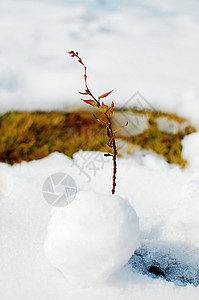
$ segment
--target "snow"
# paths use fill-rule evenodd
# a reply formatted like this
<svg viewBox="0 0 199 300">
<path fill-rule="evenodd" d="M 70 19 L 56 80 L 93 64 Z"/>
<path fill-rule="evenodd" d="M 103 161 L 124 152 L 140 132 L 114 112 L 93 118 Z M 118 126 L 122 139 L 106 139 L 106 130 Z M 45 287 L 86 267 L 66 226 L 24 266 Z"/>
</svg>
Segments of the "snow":
<svg viewBox="0 0 199 300">
<path fill-rule="evenodd" d="M 45 250 L 47 257 L 54 267 L 60 270 L 64 275 L 68 281 L 76 284 L 81 283 L 89 285 L 93 282 L 103 281 L 116 271 L 121 269 L 139 246 L 139 229 L 138 218 L 132 207 L 126 199 L 116 196 L 99 194 L 92 192 L 85 191 L 77 193 L 74 201 L 69 205 L 60 210 L 59 208 L 53 208 L 52 217 L 49 225 L 47 238 L 45 242 Z"/>
<path fill-rule="evenodd" d="M 96 172 L 89 168 L 84 170 L 92 177 L 90 181 L 71 159 L 60 153 L 54 153 L 47 157 L 38 161 L 26 162 L 12 166 L 2 163 L 0 165 L 1 174 L 5 173 L 4 183 L 7 182 L 7 187 L 2 185 L 0 203 L 0 271 L 0 279 L 1 300 L 26 298 L 33 299 L 101 299 L 140 299 L 158 299 L 161 292 L 161 299 L 198 299 L 199 293 L 197 283 L 199 246 L 198 233 L 198 216 L 199 180 L 197 168 L 188 168 L 182 169 L 176 165 L 170 165 L 161 157 L 151 152 L 139 151 L 128 158 L 118 158 L 117 187 L 116 194 L 112 199 L 111 190 L 112 161 L 108 158 L 100 169 L 99 152 L 93 152 L 92 161 L 98 168 Z M 44 198 L 42 192 L 43 184 L 48 177 L 57 173 L 65 173 L 69 175 L 75 180 L 77 187 L 77 194 L 71 203 L 64 207 L 52 207 Z M 163 270 L 167 268 L 167 278 L 159 277 L 142 271 L 154 263 L 154 259 Z M 148 253 L 140 257 L 141 261 L 134 269 L 132 264 L 128 264 L 128 260 L 136 248 L 136 253 Z M 137 218 L 134 209 L 139 219 L 140 235 L 140 248 L 137 242 Z M 74 250 L 74 257 L 68 252 Z M 76 160 L 80 153 L 75 153 Z M 80 152 L 81 156 L 88 152 Z M 102 281 L 102 272 L 105 276 Z M 169 271 L 174 270 L 175 274 Z M 81 278 L 77 277 L 82 274 Z"/>
<path fill-rule="evenodd" d="M 1 300 L 20 299 L 76 300 L 127 299 L 143 300 L 198 299 L 199 295 L 199 239 L 198 235 L 199 221 L 199 136 L 197 132 L 184 137 L 182 143 L 182 155 L 189 162 L 185 169 L 167 163 L 164 158 L 150 151 L 137 149 L 131 156 L 118 158 L 116 195 L 112 196 L 112 160 L 99 152 L 77 152 L 71 159 L 60 153 L 54 153 L 43 159 L 10 166 L 0 162 L 0 295 Z M 156 0 L 138 1 L 115 1 L 87 0 L 83 1 L 55 0 L 34 1 L 30 0 L 1 0 L 0 5 L 0 64 L 0 113 L 13 110 L 65 110 L 81 106 L 78 94 L 83 88 L 83 70 L 66 52 L 70 50 L 77 50 L 88 65 L 89 85 L 96 95 L 115 89 L 113 96 L 117 106 L 135 106 L 139 108 L 146 106 L 150 109 L 161 109 L 190 119 L 191 123 L 199 129 L 198 70 L 199 43 L 198 38 L 199 21 L 198 4 L 195 0 L 170 1 L 162 2 Z M 53 194 L 59 200 L 69 196 L 72 188 L 73 195 L 65 206 L 55 207 L 48 197 Z M 65 174 L 72 186 L 62 183 L 51 187 L 48 180 Z M 164 275 L 158 276 L 150 272 L 154 267 L 159 268 Z"/>
<path fill-rule="evenodd" d="M 199 154 L 199 133 L 197 132 L 195 133 L 193 133 L 190 135 L 185 136 L 182 141 L 182 156 L 188 161 L 188 165 L 193 168 L 199 168 L 199 157 L 198 152 Z"/>
<path fill-rule="evenodd" d="M 156 120 L 158 128 L 158 130 L 172 134 L 178 134 L 179 132 L 183 132 L 185 128 L 186 128 L 188 124 L 187 122 L 182 122 L 180 125 L 177 121 L 169 119 L 165 117 L 158 117 Z"/>
<path fill-rule="evenodd" d="M 198 2 L 193 0 L 173 1 L 162 2 L 154 0 L 140 1 L 102 1 L 98 0 L 76 1 L 63 0 L 56 1 L 0 0 L 0 36 L 1 62 L 0 79 L 0 112 L 12 110 L 40 110 L 67 109 L 84 105 L 80 100 L 78 92 L 83 90 L 83 68 L 67 54 L 67 51 L 74 50 L 78 51 L 88 67 L 89 84 L 94 94 L 99 95 L 114 88 L 114 93 L 110 97 L 110 104 L 113 99 L 117 106 L 123 106 L 138 90 L 154 108 L 170 112 L 175 112 L 182 116 L 189 118 L 195 127 L 199 128 L 198 113 L 199 108 L 198 89 L 199 46 L 198 33 L 199 27 Z M 146 102 L 133 97 L 130 101 L 131 106 L 146 106 Z"/>
</svg>

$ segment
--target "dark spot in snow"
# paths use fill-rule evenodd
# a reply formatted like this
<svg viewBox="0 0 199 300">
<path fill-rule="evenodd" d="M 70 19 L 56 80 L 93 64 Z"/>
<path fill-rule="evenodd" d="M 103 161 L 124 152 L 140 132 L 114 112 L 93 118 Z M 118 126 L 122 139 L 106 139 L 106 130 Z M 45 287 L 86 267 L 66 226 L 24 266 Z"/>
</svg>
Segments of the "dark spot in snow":
<svg viewBox="0 0 199 300">
<path fill-rule="evenodd" d="M 151 265 L 148 270 L 149 272 L 155 274 L 157 276 L 165 276 L 164 272 L 157 266 L 155 266 Z"/>
</svg>

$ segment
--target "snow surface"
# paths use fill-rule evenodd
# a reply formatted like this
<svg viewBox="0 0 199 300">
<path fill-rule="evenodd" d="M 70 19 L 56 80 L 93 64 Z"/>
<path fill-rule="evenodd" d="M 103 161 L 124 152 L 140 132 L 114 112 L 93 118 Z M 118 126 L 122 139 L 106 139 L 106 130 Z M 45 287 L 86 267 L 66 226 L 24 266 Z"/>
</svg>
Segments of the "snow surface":
<svg viewBox="0 0 199 300">
<path fill-rule="evenodd" d="M 122 258 L 118 256 L 118 267 L 126 258 L 125 267 L 115 272 L 103 283 L 87 282 L 87 287 L 83 287 L 76 282 L 75 286 L 70 284 L 59 270 L 53 267 L 45 255 L 44 246 L 45 240 L 51 238 L 55 246 L 56 237 L 52 235 L 59 231 L 48 231 L 48 225 L 51 219 L 51 209 L 53 209 L 51 227 L 56 217 L 61 216 L 57 222 L 65 227 L 71 239 L 78 241 L 82 251 L 82 240 L 86 235 L 86 228 L 83 236 L 83 228 L 76 230 L 81 222 L 85 222 L 86 206 L 80 204 L 80 199 L 88 204 L 91 199 L 89 195 L 98 195 L 102 193 L 110 200 L 112 169 L 112 162 L 108 157 L 101 168 L 100 166 L 99 153 L 93 152 L 91 158 L 98 168 L 95 174 L 92 168 L 84 166 L 84 170 L 92 177 L 90 181 L 83 171 L 73 160 L 60 153 L 55 153 L 41 160 L 17 164 L 12 167 L 4 163 L 0 164 L 1 175 L 0 182 L 5 182 L 4 173 L 8 176 L 7 186 L 13 187 L 8 191 L 5 187 L 5 194 L 2 186 L 0 202 L 0 281 L 1 299 L 5 300 L 9 299 L 47 299 L 51 300 L 82 299 L 143 299 L 165 299 L 198 299 L 199 293 L 199 287 L 185 283 L 183 287 L 179 286 L 179 277 L 171 282 L 159 277 L 155 279 L 147 275 L 143 275 L 143 265 L 138 269 L 132 270 L 132 266 L 128 264 L 128 257 L 131 235 L 127 243 L 123 243 Z M 199 180 L 197 168 L 181 169 L 178 165 L 168 165 L 163 158 L 151 152 L 139 151 L 127 159 L 118 158 L 117 190 L 115 200 L 122 199 L 117 196 L 128 199 L 139 217 L 141 247 L 135 251 L 142 252 L 143 247 L 149 251 L 147 256 L 143 257 L 143 261 L 153 264 L 154 256 L 163 269 L 167 261 L 164 257 L 170 257 L 170 261 L 177 261 L 179 268 L 175 270 L 179 276 L 183 272 L 182 265 L 187 267 L 184 277 L 190 279 L 191 274 L 195 277 L 198 270 L 199 241 L 198 237 L 199 191 Z M 53 208 L 45 201 L 42 192 L 42 186 L 47 177 L 58 172 L 64 172 L 70 175 L 76 182 L 79 193 L 71 204 L 65 207 Z M 110 232 L 110 240 L 106 242 L 119 249 L 121 245 L 116 245 L 108 227 L 106 232 L 98 237 L 107 239 Z M 107 225 L 111 220 L 106 219 L 109 213 L 117 230 L 119 228 L 111 212 L 105 212 L 102 208 L 106 201 L 102 198 L 102 204 L 98 203 L 105 214 Z M 78 216 L 73 209 L 75 207 L 79 208 L 79 218 L 75 226 L 75 219 L 70 222 L 72 226 L 68 227 L 71 216 Z M 60 262 L 64 256 L 58 257 L 55 253 L 59 251 L 59 247 L 51 251 Z M 84 272 L 87 264 L 83 260 L 78 269 Z M 75 160 L 84 154 L 92 154 L 85 152 L 75 154 Z M 98 253 L 103 253 L 105 245 L 99 245 Z M 103 268 L 96 262 L 96 274 Z M 105 227 L 99 224 L 96 233 Z M 93 224 L 97 225 L 99 218 L 94 218 Z M 115 259 L 116 253 L 107 253 Z M 91 205 L 94 209 L 97 204 L 97 200 Z M 63 250 L 66 246 L 66 240 L 63 240 Z M 105 261 L 101 266 L 107 266 L 109 262 Z M 113 202 L 106 204 L 113 208 Z M 126 201 L 122 204 L 119 200 L 120 206 L 125 206 Z M 92 216 L 88 216 L 88 224 L 91 220 Z M 88 242 L 89 251 L 93 250 Z M 69 217 L 64 220 L 62 214 Z M 132 244 L 132 254 L 135 249 Z M 94 233 L 94 226 L 90 231 Z M 66 248 L 66 262 L 68 257 Z M 112 269 L 112 264 L 107 267 Z M 71 210 L 74 214 L 70 215 Z M 80 158 L 78 163 L 80 167 Z"/>
<path fill-rule="evenodd" d="M 197 168 L 199 168 L 199 133 L 197 132 L 190 135 L 185 136 L 182 141 L 182 156 L 186 159 L 187 159 L 189 166 Z"/>
<path fill-rule="evenodd" d="M 68 281 L 74 284 L 81 283 L 89 285 L 93 282 L 104 281 L 113 273 L 123 267 L 135 251 L 139 246 L 139 229 L 138 218 L 132 207 L 126 199 L 117 196 L 107 195 L 92 192 L 84 191 L 77 193 L 75 200 L 68 206 L 62 209 L 56 208 L 53 209 L 52 216 L 49 226 L 47 238 L 45 242 L 45 251 L 49 260 L 57 269 L 61 270 Z"/>
<path fill-rule="evenodd" d="M 169 0 L 165 1 L 149 0 L 118 1 L 96 0 L 73 1 L 65 0 L 43 0 L 39 1 L 23 0 L 0 0 L 0 47 L 1 51 L 0 62 L 0 112 L 11 110 L 43 110 L 64 109 L 81 105 L 78 92 L 83 90 L 83 71 L 80 65 L 66 53 L 71 50 L 78 50 L 88 67 L 89 84 L 94 94 L 99 95 L 114 88 L 110 103 L 113 99 L 117 106 L 123 106 L 131 97 L 130 104 L 134 106 L 146 106 L 145 100 L 137 101 L 137 97 L 132 97 L 138 90 L 154 108 L 177 113 L 192 120 L 193 125 L 199 127 L 198 115 L 199 107 L 199 81 L 198 77 L 199 61 L 199 41 L 198 37 L 199 25 L 199 2 L 194 0 Z"/>
</svg>

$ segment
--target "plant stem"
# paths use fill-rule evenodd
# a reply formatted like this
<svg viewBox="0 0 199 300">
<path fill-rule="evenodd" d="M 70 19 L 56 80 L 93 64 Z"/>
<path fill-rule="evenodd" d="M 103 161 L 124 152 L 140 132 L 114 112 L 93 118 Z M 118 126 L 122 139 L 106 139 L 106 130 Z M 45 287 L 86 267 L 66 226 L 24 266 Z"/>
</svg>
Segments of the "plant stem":
<svg viewBox="0 0 199 300">
<path fill-rule="evenodd" d="M 113 175 L 112 180 L 113 178 L 113 183 L 112 194 L 114 194 L 115 193 L 116 181 L 117 163 L 116 165 L 117 150 L 115 140 L 113 133 L 111 121 L 109 117 L 108 117 L 106 113 L 104 114 L 106 118 L 108 123 L 109 137 L 112 141 L 112 146 L 114 151 L 113 160 Z"/>
<path fill-rule="evenodd" d="M 108 146 L 111 148 L 113 148 L 114 153 L 113 158 L 113 178 L 112 176 L 113 181 L 112 194 L 114 194 L 115 193 L 116 181 L 117 163 L 116 165 L 117 150 L 114 135 L 113 133 L 111 120 L 107 113 L 103 113 L 107 121 L 107 134 L 109 138 Z M 69 54 L 71 54 L 72 57 L 77 57 L 80 64 L 83 65 L 84 69 L 84 74 L 85 90 L 86 94 L 90 95 L 99 108 L 101 105 L 99 100 L 97 100 L 91 92 L 88 86 L 87 79 L 87 68 L 86 66 L 80 57 L 79 58 L 78 52 L 70 51 Z M 104 123 L 101 121 L 100 121 L 100 122 Z M 95 116 L 94 117 L 97 119 Z"/>
</svg>

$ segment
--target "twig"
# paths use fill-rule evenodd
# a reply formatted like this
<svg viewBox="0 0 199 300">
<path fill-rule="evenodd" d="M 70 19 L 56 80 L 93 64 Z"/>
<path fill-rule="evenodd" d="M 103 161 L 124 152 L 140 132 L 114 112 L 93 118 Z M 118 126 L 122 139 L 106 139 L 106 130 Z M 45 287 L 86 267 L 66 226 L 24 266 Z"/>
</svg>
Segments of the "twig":
<svg viewBox="0 0 199 300">
<path fill-rule="evenodd" d="M 114 136 L 114 133 L 112 129 L 111 117 L 113 112 L 114 106 L 114 105 L 113 101 L 111 107 L 109 107 L 102 102 L 100 104 L 100 100 L 108 96 L 112 91 L 111 91 L 107 93 L 103 94 L 97 98 L 95 98 L 93 94 L 91 92 L 88 86 L 87 77 L 87 68 L 86 66 L 80 57 L 79 58 L 78 52 L 70 51 L 71 52 L 67 52 L 73 57 L 77 58 L 79 63 L 84 67 L 84 74 L 85 92 L 80 92 L 81 95 L 87 95 L 91 96 L 92 99 L 86 100 L 82 99 L 84 102 L 92 106 L 97 107 L 98 107 L 99 111 L 105 116 L 107 122 L 105 122 L 99 119 L 94 115 L 93 115 L 97 120 L 98 121 L 104 124 L 106 124 L 107 128 L 107 135 L 109 139 L 108 143 L 106 144 L 111 148 L 113 148 L 113 155 L 111 154 L 105 154 L 105 156 L 112 156 L 113 160 L 113 175 L 112 180 L 113 178 L 112 194 L 116 193 L 115 192 L 116 182 L 117 162 L 116 164 L 117 151 L 116 144 Z M 121 127 L 120 129 L 116 130 L 116 131 L 120 130 L 128 125 L 128 121 L 127 124 Z"/>
</svg>

